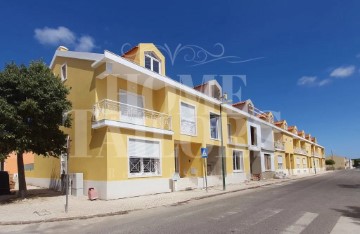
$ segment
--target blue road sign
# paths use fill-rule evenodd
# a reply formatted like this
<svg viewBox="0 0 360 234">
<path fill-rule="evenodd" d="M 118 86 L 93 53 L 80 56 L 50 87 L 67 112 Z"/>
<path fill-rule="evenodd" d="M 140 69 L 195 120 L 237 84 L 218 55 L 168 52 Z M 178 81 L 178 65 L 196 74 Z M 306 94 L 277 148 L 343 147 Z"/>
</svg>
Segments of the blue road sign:
<svg viewBox="0 0 360 234">
<path fill-rule="evenodd" d="M 201 148 L 201 157 L 204 158 L 208 158 L 207 149 L 208 148 Z"/>
</svg>

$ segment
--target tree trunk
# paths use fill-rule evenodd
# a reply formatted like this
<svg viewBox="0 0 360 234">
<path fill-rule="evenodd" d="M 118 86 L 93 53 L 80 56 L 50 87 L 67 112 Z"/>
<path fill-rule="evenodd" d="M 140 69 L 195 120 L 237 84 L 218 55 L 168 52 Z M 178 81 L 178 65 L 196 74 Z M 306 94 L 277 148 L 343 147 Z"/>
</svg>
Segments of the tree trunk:
<svg viewBox="0 0 360 234">
<path fill-rule="evenodd" d="M 4 171 L 4 163 L 5 159 L 4 159 L 0 161 L 0 170 L 3 171 Z"/>
<path fill-rule="evenodd" d="M 25 198 L 27 194 L 27 188 L 26 184 L 24 167 L 23 154 L 24 153 L 23 151 L 19 151 L 17 154 L 17 158 L 18 176 L 18 182 L 19 186 L 18 197 L 23 198 Z"/>
</svg>

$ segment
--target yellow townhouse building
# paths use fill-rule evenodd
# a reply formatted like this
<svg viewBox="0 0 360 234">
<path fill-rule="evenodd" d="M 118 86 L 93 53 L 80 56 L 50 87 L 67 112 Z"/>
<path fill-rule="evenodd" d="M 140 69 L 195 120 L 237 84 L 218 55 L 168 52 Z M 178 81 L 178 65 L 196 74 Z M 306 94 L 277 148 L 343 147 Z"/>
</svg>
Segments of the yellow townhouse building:
<svg viewBox="0 0 360 234">
<path fill-rule="evenodd" d="M 275 122 L 275 126 L 285 131 L 274 130 L 275 140 L 275 147 L 277 150 L 277 159 L 280 159 L 281 164 L 274 164 L 278 167 L 276 171 L 280 171 L 284 172 L 288 174 L 302 174 L 315 173 L 314 166 L 318 172 L 324 170 L 324 148 L 317 144 L 316 138 L 311 136 L 310 134 L 305 134 L 304 130 L 298 131 L 296 126 L 289 126 L 285 120 Z M 315 158 L 315 150 L 317 153 Z M 282 151 L 284 155 L 281 154 Z"/>
<path fill-rule="evenodd" d="M 56 51 L 49 67 L 71 90 L 69 98 L 73 104 L 73 111 L 64 115 L 70 115 L 73 121 L 72 127 L 64 130 L 70 137 L 71 141 L 68 162 L 66 155 L 56 158 L 35 157 L 34 170 L 27 173 L 28 183 L 45 187 L 59 188 L 61 174 L 66 172 L 73 173 L 72 186 L 86 195 L 88 188 L 96 188 L 101 199 L 109 199 L 205 187 L 205 172 L 207 176 L 208 186 L 219 185 L 223 182 L 223 171 L 226 184 L 237 184 L 253 178 L 272 178 L 279 164 L 279 159 L 276 155 L 283 156 L 283 170 L 291 165 L 294 171 L 295 152 L 288 151 L 289 165 L 286 161 L 286 149 L 279 149 L 274 142 L 274 129 L 280 134 L 289 134 L 294 137 L 287 129 L 275 126 L 272 114 L 260 112 L 250 100 L 232 104 L 227 103 L 221 86 L 215 79 L 194 87 L 189 87 L 166 76 L 165 56 L 151 43 L 141 43 L 121 56 L 108 51 L 101 53 L 94 53 L 70 51 L 64 47 L 59 47 Z M 312 144 L 312 152 L 322 153 L 322 146 Z M 207 148 L 207 160 L 202 158 L 202 148 Z"/>
</svg>

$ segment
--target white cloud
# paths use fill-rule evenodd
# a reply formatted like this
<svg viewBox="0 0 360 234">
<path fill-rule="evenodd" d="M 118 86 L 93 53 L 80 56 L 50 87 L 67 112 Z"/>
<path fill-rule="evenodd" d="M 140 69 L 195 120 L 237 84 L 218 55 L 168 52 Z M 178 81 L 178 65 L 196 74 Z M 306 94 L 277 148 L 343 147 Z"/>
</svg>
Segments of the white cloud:
<svg viewBox="0 0 360 234">
<path fill-rule="evenodd" d="M 331 80 L 329 79 L 323 79 L 325 80 L 320 80 L 322 81 L 318 82 L 318 86 L 320 86 L 320 87 L 331 83 Z"/>
<path fill-rule="evenodd" d="M 67 28 L 61 26 L 56 29 L 57 28 L 51 28 L 45 27 L 42 29 L 35 29 L 35 34 L 34 36 L 41 44 L 46 45 L 58 45 L 63 43 L 64 44 L 71 44 L 75 43 L 76 39 L 76 37 L 74 33 Z"/>
<path fill-rule="evenodd" d="M 331 72 L 330 76 L 332 77 L 341 78 L 345 78 L 352 75 L 355 71 L 355 66 L 351 65 L 352 66 L 342 66 L 335 69 Z"/>
<path fill-rule="evenodd" d="M 306 85 L 311 85 L 315 83 L 317 79 L 317 77 L 313 76 L 305 76 L 301 77 L 298 81 L 297 84 L 301 86 Z"/>
<path fill-rule="evenodd" d="M 315 76 L 304 76 L 300 78 L 297 83 L 299 86 L 303 86 L 320 87 L 324 86 L 330 83 L 332 81 L 329 79 L 324 79 L 319 81 L 317 77 Z"/>
<path fill-rule="evenodd" d="M 77 45 L 75 46 L 75 50 L 78 51 L 86 51 L 84 52 L 92 51 L 95 47 L 95 43 L 93 38 L 89 36 L 83 36 L 79 38 L 78 41 Z"/>
<path fill-rule="evenodd" d="M 77 37 L 76 34 L 69 29 L 63 26 L 59 26 L 58 28 L 50 28 L 46 27 L 42 28 L 38 28 L 34 30 L 34 36 L 37 41 L 41 44 L 45 45 L 58 46 L 62 45 L 70 47 L 77 51 L 87 52 L 91 51 L 96 47 L 94 38 L 90 36 L 85 36 Z"/>
</svg>

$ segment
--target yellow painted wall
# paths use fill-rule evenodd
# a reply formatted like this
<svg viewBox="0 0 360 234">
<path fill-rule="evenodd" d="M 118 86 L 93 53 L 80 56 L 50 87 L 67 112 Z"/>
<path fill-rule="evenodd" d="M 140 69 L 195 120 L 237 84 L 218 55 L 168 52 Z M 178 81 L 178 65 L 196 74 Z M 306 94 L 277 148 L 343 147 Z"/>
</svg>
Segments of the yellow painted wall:
<svg viewBox="0 0 360 234">
<path fill-rule="evenodd" d="M 294 152 L 293 139 L 290 135 L 284 134 L 283 133 L 282 139 L 283 137 L 283 141 L 285 145 L 285 152 L 291 154 L 295 153 Z"/>
<path fill-rule="evenodd" d="M 247 144 L 248 139 L 247 130 L 247 120 L 243 118 L 239 117 L 228 117 L 228 123 L 230 124 L 231 128 L 231 137 L 233 141 L 237 144 Z M 227 133 L 227 135 L 223 137 L 225 138 L 224 139 L 228 141 L 228 132 L 227 132 L 228 128 L 227 125 L 223 132 Z"/>
</svg>

